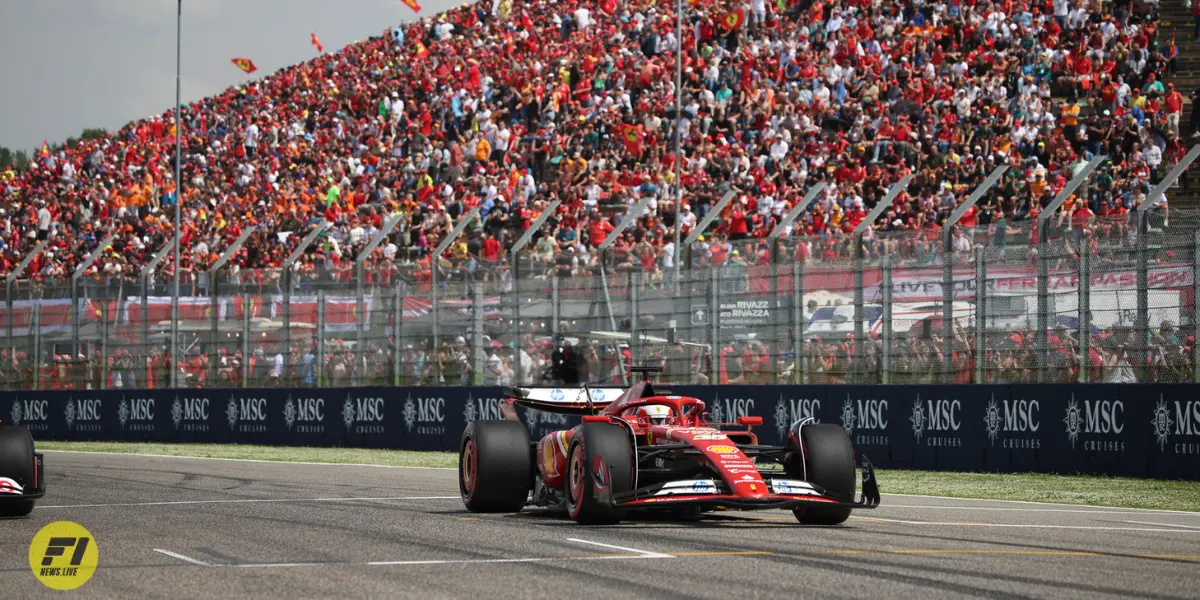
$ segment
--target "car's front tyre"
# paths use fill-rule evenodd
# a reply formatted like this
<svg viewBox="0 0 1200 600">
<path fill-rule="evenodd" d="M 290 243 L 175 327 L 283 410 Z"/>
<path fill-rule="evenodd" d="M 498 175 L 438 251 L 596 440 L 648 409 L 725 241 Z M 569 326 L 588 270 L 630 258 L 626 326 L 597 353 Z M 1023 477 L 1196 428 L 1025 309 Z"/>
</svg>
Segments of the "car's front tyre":
<svg viewBox="0 0 1200 600">
<path fill-rule="evenodd" d="M 568 451 L 567 474 L 564 484 L 565 503 L 569 515 L 578 523 L 592 525 L 619 523 L 627 511 L 602 502 L 596 498 L 598 477 L 607 488 L 610 495 L 630 491 L 633 485 L 634 455 L 633 443 L 627 430 L 615 425 L 604 423 L 584 423 L 573 437 Z M 597 477 L 596 468 L 603 469 Z"/>
<path fill-rule="evenodd" d="M 852 444 L 849 436 L 842 427 L 834 424 L 808 424 L 799 429 L 799 441 L 803 448 L 795 448 L 786 468 L 791 477 L 802 477 L 811 483 L 822 488 L 839 501 L 849 503 L 853 502 L 856 484 L 856 474 Z M 845 522 L 851 514 L 851 508 L 836 506 L 808 506 L 795 509 L 793 513 L 800 523 L 811 525 L 836 525 Z"/>
</svg>

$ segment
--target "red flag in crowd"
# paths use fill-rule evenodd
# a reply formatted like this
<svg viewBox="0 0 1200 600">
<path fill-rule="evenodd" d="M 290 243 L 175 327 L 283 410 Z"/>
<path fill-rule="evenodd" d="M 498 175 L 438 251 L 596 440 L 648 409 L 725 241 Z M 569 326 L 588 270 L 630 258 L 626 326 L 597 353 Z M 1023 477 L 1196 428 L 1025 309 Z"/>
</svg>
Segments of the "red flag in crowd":
<svg viewBox="0 0 1200 600">
<path fill-rule="evenodd" d="M 39 153 L 43 156 L 50 156 L 50 151 L 48 145 L 47 140 L 44 139 L 43 144 Z"/>
<path fill-rule="evenodd" d="M 324 46 L 320 42 L 315 32 L 311 34 L 311 44 L 316 47 L 318 52 L 323 54 L 324 50 Z"/>
<path fill-rule="evenodd" d="M 601 0 L 599 7 L 601 11 L 608 15 L 611 15 L 615 13 L 617 9 L 617 4 L 616 0 Z"/>
<path fill-rule="evenodd" d="M 745 19 L 745 13 L 744 9 L 736 9 L 723 16 L 721 20 L 721 27 L 727 31 L 732 31 L 738 29 L 743 23 Z"/>
<path fill-rule="evenodd" d="M 417 49 L 416 56 L 419 58 L 424 58 L 428 56 L 429 52 L 426 46 L 419 39 L 415 41 Z"/>
<path fill-rule="evenodd" d="M 622 124 L 620 128 L 620 133 L 627 151 L 635 155 L 641 155 L 641 145 L 643 132 L 641 126 Z"/>
<path fill-rule="evenodd" d="M 421 7 L 417 0 L 401 0 L 404 4 L 410 8 L 415 12 L 421 12 Z"/>
<path fill-rule="evenodd" d="M 239 58 L 241 57 L 232 59 L 232 62 L 240 69 L 247 73 L 251 73 L 257 70 L 257 68 L 253 61 L 248 58 Z"/>
</svg>

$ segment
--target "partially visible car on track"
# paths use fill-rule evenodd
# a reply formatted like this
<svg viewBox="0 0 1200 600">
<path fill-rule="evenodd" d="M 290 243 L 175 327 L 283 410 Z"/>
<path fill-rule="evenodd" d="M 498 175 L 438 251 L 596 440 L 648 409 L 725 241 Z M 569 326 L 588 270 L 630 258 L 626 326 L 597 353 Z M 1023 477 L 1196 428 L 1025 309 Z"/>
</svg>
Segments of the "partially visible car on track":
<svg viewBox="0 0 1200 600">
<path fill-rule="evenodd" d="M 703 400 L 654 390 L 650 381 L 642 381 L 627 389 L 549 388 L 511 388 L 501 409 L 503 420 L 475 420 L 462 434 L 459 462 L 460 493 L 468 510 L 475 512 L 518 512 L 529 506 L 564 509 L 577 523 L 610 524 L 621 521 L 629 510 L 659 510 L 691 515 L 718 508 L 747 510 L 790 509 L 802 524 L 833 525 L 846 521 L 853 509 L 874 508 L 881 501 L 871 462 L 862 456 L 862 498 L 854 501 L 857 481 L 854 452 L 848 434 L 839 426 L 802 420 L 791 425 L 785 446 L 760 445 L 752 427 L 762 424 L 762 417 L 740 417 L 735 424 L 709 423 Z M 515 407 L 583 416 L 581 425 L 551 433 L 533 443 Z M 658 369 L 634 368 L 641 373 Z"/>
<path fill-rule="evenodd" d="M 35 451 L 33 439 L 28 429 L 22 426 L 11 426 L 0 423 L 0 517 L 14 517 L 25 516 L 31 513 L 37 501 L 45 494 L 44 473 L 44 459 L 42 454 Z"/>
</svg>

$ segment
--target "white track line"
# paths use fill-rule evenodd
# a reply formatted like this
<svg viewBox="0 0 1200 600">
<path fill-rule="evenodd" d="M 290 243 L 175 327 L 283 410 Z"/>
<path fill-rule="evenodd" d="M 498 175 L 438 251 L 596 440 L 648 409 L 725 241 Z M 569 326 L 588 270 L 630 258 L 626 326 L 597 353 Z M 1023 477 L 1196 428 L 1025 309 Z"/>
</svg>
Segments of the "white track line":
<svg viewBox="0 0 1200 600">
<path fill-rule="evenodd" d="M 294 461 L 185 456 L 147 453 L 102 452 L 98 451 L 66 450 L 40 450 L 47 453 L 90 454 L 160 458 L 265 463 L 329 466 L 366 467 L 444 471 L 456 471 L 458 467 L 435 467 L 373 464 L 367 463 L 343 463 Z M 1152 509 L 1119 507 L 1104 505 L 1087 505 L 1064 503 L 955 497 L 914 494 L 881 493 L 885 497 L 904 497 L 973 502 L 985 502 L 1045 506 L 1091 506 L 1095 508 L 1138 512 L 1182 514 L 1196 516 L 1200 516 L 1200 512 L 1165 509 Z"/>
<path fill-rule="evenodd" d="M 1165 509 L 1155 509 L 1124 507 L 1118 507 L 1106 505 L 1095 505 L 1028 501 L 954 497 L 930 495 L 882 493 L 884 497 L 891 496 L 900 498 L 904 497 L 962 501 L 969 502 L 986 502 L 1042 506 L 1056 506 L 1091 507 L 1104 509 L 1144 512 L 1154 512 L 1200 516 L 1200 512 Z"/>
<path fill-rule="evenodd" d="M 1018 524 L 984 523 L 931 522 L 880 518 L 876 517 L 859 517 L 851 516 L 852 519 L 913 525 L 938 526 L 985 527 L 1014 528 L 1049 529 L 1084 530 L 1133 531 L 1144 531 L 1174 533 L 1200 533 L 1200 529 L 1173 529 L 1095 526 L 1054 525 L 1042 524 Z"/>
<path fill-rule="evenodd" d="M 596 546 L 626 552 L 639 554 L 646 557 L 661 558 L 676 558 L 672 555 L 626 547 L 592 541 L 576 538 L 568 538 L 568 541 Z"/>
<path fill-rule="evenodd" d="M 154 551 L 171 557 L 196 566 L 207 567 L 222 566 L 220 565 L 216 565 L 191 558 L 187 556 L 167 550 L 154 548 Z"/>
<path fill-rule="evenodd" d="M 1186 530 L 1200 530 L 1200 527 L 1180 524 L 1160 523 L 1152 522 L 1130 521 L 1122 521 L 1126 523 L 1164 527 L 1171 527 L 1182 528 Z"/>
<path fill-rule="evenodd" d="M 1106 514 L 1143 514 L 1147 511 L 1154 511 L 1159 509 L 1139 509 L 1135 508 L 1119 509 L 1098 509 L 1094 510 L 1080 509 L 1062 509 L 1015 507 L 960 506 L 946 505 L 917 505 L 895 504 L 882 504 L 880 508 L 895 509 L 923 509 L 948 510 L 997 511 L 1036 512 L 1055 513 Z M 1166 511 L 1175 514 L 1189 516 L 1200 517 L 1200 513 Z M 1087 506 L 1085 505 L 1069 505 L 1073 506 Z"/>
<path fill-rule="evenodd" d="M 364 467 L 429 470 L 456 471 L 458 467 L 438 467 L 395 465 L 387 465 L 364 463 L 346 463 L 295 461 L 209 457 L 172 455 L 166 454 L 113 452 L 99 451 L 65 450 L 45 449 L 37 451 L 47 453 L 82 454 L 87 454 L 157 458 L 222 461 L 281 464 L 358 467 Z"/>
<path fill-rule="evenodd" d="M 38 506 L 37 509 L 68 508 L 130 507 L 186 505 L 209 504 L 269 503 L 292 502 L 332 502 L 355 501 L 397 501 L 462 499 L 460 496 L 405 496 L 403 497 L 339 497 L 317 498 L 287 498 L 243 499 L 199 500 L 128 503 L 94 504 L 64 505 L 56 505 Z"/>
</svg>

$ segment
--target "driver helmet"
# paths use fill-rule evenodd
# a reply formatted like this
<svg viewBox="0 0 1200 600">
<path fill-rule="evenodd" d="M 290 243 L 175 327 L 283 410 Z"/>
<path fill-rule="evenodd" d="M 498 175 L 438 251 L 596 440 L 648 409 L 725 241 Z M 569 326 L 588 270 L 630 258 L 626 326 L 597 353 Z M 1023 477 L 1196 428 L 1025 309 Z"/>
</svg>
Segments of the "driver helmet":
<svg viewBox="0 0 1200 600">
<path fill-rule="evenodd" d="M 671 412 L 669 407 L 661 405 L 649 405 L 638 408 L 637 416 L 647 419 L 653 425 L 667 425 Z"/>
</svg>

